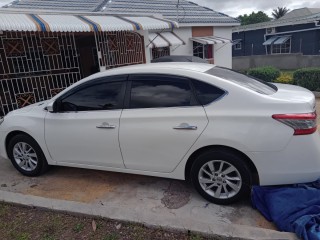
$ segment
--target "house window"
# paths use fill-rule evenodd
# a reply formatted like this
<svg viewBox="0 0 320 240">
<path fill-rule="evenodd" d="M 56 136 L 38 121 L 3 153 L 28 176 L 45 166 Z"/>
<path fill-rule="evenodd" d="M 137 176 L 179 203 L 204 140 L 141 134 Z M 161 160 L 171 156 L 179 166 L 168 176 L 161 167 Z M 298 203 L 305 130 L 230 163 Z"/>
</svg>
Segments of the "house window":
<svg viewBox="0 0 320 240">
<path fill-rule="evenodd" d="M 237 50 L 241 50 L 242 49 L 242 45 L 241 41 L 237 43 L 233 46 L 235 46 L 234 49 Z"/>
<path fill-rule="evenodd" d="M 170 47 L 162 47 L 158 48 L 152 48 L 152 59 L 156 59 L 160 57 L 166 56 L 170 56 Z"/>
<path fill-rule="evenodd" d="M 286 54 L 291 53 L 291 39 L 288 39 L 287 41 L 281 44 L 272 44 L 271 49 L 271 53 L 274 54 Z"/>
<path fill-rule="evenodd" d="M 196 56 L 205 59 L 212 59 L 213 57 L 213 45 L 205 44 L 207 45 L 196 42 L 193 42 L 193 56 Z"/>
</svg>

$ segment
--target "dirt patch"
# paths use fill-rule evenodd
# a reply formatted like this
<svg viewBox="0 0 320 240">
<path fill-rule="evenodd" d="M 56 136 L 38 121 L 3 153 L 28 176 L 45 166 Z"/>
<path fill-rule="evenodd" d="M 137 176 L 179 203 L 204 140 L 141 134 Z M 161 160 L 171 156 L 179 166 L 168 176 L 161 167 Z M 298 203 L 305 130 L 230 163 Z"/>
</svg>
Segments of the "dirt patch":
<svg viewBox="0 0 320 240">
<path fill-rule="evenodd" d="M 117 173 L 115 172 L 99 171 L 84 169 L 60 167 L 55 167 L 47 173 L 40 177 L 32 179 L 26 187 L 17 192 L 30 195 L 56 199 L 74 201 L 88 203 L 98 200 L 112 192 L 121 185 L 145 180 L 145 177 L 136 175 Z"/>
<path fill-rule="evenodd" d="M 59 240 L 70 239 L 85 240 L 89 239 L 114 240 L 140 240 L 149 239 L 158 240 L 162 239 L 171 240 L 200 240 L 215 239 L 196 234 L 186 230 L 185 232 L 174 232 L 166 231 L 160 228 L 149 228 L 141 224 L 129 223 L 100 218 L 94 218 L 74 216 L 56 212 L 16 206 L 0 203 L 0 239 L 7 240 Z"/>
<path fill-rule="evenodd" d="M 169 209 L 177 209 L 182 207 L 187 204 L 190 200 L 190 190 L 187 188 L 186 183 L 175 181 L 171 181 L 169 185 L 168 189 L 166 189 L 164 193 L 164 197 L 160 201 Z"/>
</svg>

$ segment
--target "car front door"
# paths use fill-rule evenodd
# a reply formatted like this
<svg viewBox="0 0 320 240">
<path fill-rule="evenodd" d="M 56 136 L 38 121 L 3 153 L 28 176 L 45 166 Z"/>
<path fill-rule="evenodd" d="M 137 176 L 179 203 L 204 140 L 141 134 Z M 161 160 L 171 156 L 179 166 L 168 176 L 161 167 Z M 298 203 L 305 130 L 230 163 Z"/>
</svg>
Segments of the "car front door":
<svg viewBox="0 0 320 240">
<path fill-rule="evenodd" d="M 66 94 L 57 100 L 58 112 L 48 112 L 45 119 L 45 137 L 48 149 L 52 158 L 56 161 L 62 164 L 80 164 L 96 166 L 124 168 L 124 167 L 119 145 L 118 133 L 120 116 L 122 111 L 127 76 L 115 76 L 97 80 L 71 90 Z"/>
<path fill-rule="evenodd" d="M 126 168 L 146 171 L 161 172 L 172 172 L 197 139 L 205 128 L 208 122 L 206 114 L 203 107 L 198 103 L 193 93 L 189 79 L 170 75 L 154 75 L 142 74 L 129 76 L 129 89 L 127 90 L 126 109 L 123 110 L 120 121 L 120 128 L 119 139 L 124 161 Z"/>
</svg>

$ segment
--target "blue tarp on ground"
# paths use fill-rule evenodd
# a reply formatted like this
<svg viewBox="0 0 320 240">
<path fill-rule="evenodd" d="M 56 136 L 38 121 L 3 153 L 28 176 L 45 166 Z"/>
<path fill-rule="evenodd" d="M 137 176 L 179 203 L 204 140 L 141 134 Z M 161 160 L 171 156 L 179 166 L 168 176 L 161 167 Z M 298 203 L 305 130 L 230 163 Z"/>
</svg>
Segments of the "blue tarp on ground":
<svg viewBox="0 0 320 240">
<path fill-rule="evenodd" d="M 292 186 L 276 187 L 264 187 L 254 186 L 252 192 L 252 201 L 253 207 L 257 208 L 262 213 L 266 219 L 275 223 L 279 230 L 296 233 L 297 236 L 305 240 L 320 240 L 320 179 L 319 181 L 309 184 L 300 184 Z"/>
</svg>

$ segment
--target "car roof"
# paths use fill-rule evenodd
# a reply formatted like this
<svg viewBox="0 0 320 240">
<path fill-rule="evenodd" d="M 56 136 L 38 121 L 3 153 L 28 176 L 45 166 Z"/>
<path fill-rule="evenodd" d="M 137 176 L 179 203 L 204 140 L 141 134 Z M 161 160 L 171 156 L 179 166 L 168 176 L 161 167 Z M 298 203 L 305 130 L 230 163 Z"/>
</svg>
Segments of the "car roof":
<svg viewBox="0 0 320 240">
<path fill-rule="evenodd" d="M 151 61 L 152 63 L 169 62 L 194 62 L 205 63 L 209 63 L 206 60 L 199 57 L 192 56 L 186 55 L 172 55 L 170 56 L 164 56 L 154 59 Z"/>
<path fill-rule="evenodd" d="M 165 69 L 170 71 L 171 69 L 174 70 L 181 70 L 197 72 L 201 72 L 201 73 L 205 72 L 214 67 L 216 66 L 214 65 L 205 63 L 189 62 L 163 62 L 159 63 L 156 63 L 140 64 L 122 67 L 111 69 L 91 75 L 87 79 L 91 79 L 96 78 L 113 75 L 125 74 L 129 74 L 140 73 L 138 72 L 144 73 L 149 72 L 149 73 L 161 71 Z"/>
</svg>

